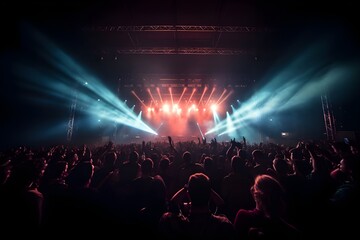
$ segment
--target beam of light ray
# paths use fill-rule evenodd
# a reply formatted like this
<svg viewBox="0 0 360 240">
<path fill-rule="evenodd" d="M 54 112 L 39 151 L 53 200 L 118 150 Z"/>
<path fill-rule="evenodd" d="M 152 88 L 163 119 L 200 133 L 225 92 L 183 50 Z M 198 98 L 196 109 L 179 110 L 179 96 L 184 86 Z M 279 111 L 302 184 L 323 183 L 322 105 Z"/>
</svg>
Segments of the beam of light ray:
<svg viewBox="0 0 360 240">
<path fill-rule="evenodd" d="M 105 87 L 104 88 L 98 79 L 89 74 L 81 67 L 69 56 L 59 49 L 55 49 L 55 51 L 51 51 L 52 49 L 44 48 L 49 52 L 45 55 L 49 61 L 49 62 L 53 63 L 54 67 L 58 68 L 64 73 L 68 75 L 70 79 L 77 81 L 79 85 L 84 85 L 93 92 L 98 95 L 106 96 L 110 96 L 114 95 Z M 52 47 L 53 45 L 41 38 L 41 40 L 44 40 L 43 45 L 47 47 L 51 46 Z M 84 82 L 89 83 L 83 79 L 87 79 L 92 81 L 91 84 L 83 84 Z M 111 98 L 106 100 L 113 103 L 114 97 L 110 97 Z M 94 88 L 95 84 L 98 87 Z M 99 89 L 98 85 L 102 86 Z M 43 48 L 41 52 L 43 54 Z M 54 54 L 54 52 L 57 53 L 59 54 Z M 71 65 L 68 64 L 70 61 Z M 119 107 L 122 108 L 121 104 Z M 56 59 L 59 61 L 54 61 Z M 125 110 L 127 109 L 122 109 Z"/>
<path fill-rule="evenodd" d="M 205 106 L 207 106 L 212 96 L 216 89 L 214 86 L 210 94 L 209 95 L 209 96 L 205 104 Z"/>
<path fill-rule="evenodd" d="M 265 114 L 270 114 L 276 112 L 282 112 L 298 108 L 310 103 L 311 100 L 315 100 L 324 93 L 324 89 L 332 89 L 336 91 L 337 84 L 346 85 L 359 78 L 359 61 L 346 57 L 347 59 L 338 58 L 339 55 L 333 53 L 338 47 L 339 35 L 343 39 L 343 34 L 324 37 L 312 38 L 310 44 L 302 42 L 299 44 L 293 44 L 297 51 L 286 51 L 292 53 L 292 56 L 284 56 L 289 58 L 285 58 L 278 64 L 279 68 L 270 69 L 265 77 L 267 83 L 248 99 L 241 104 L 238 100 L 239 108 L 232 114 L 234 127 L 239 128 L 248 123 L 251 123 L 258 113 Z M 221 134 L 229 133 L 229 129 L 224 128 L 226 120 L 223 121 L 208 132 L 223 131 Z M 302 46 L 305 48 L 298 48 Z"/>
<path fill-rule="evenodd" d="M 137 117 L 137 120 L 140 121 L 141 121 L 142 111 L 140 111 Z"/>
<path fill-rule="evenodd" d="M 213 133 L 217 131 L 217 126 L 220 121 L 220 119 L 217 113 L 215 112 L 217 111 L 212 111 L 213 117 L 214 127 L 210 129 L 212 130 L 210 131 L 208 131 L 204 134 L 207 135 L 211 133 Z"/>
<path fill-rule="evenodd" d="M 147 106 L 140 98 L 135 92 L 136 91 L 131 91 L 131 92 L 139 101 L 145 108 L 149 108 Z"/>
<path fill-rule="evenodd" d="M 224 89 L 222 93 L 218 99 L 217 98 L 216 105 L 218 105 L 224 95 L 227 91 L 227 89 Z"/>
<path fill-rule="evenodd" d="M 156 130 L 157 133 L 162 126 L 163 126 L 164 122 L 161 122 L 159 126 Z"/>
<path fill-rule="evenodd" d="M 253 121 L 261 115 L 261 110 L 257 109 L 252 110 L 254 111 L 250 111 L 245 115 L 241 117 L 239 117 L 233 118 L 234 114 L 231 115 L 234 120 L 232 120 L 232 124 L 233 124 L 235 129 L 242 126 L 241 124 L 243 124 L 248 121 L 250 120 Z M 227 128 L 227 124 L 226 119 L 218 123 L 214 128 L 207 131 L 206 134 L 207 134 L 220 131 Z M 227 130 L 226 133 L 228 132 Z"/>
<path fill-rule="evenodd" d="M 339 81 L 349 81 L 360 72 L 352 65 L 344 65 L 340 64 L 323 66 L 323 64 L 319 64 L 319 66 L 312 65 L 308 68 L 300 73 L 296 64 L 304 65 L 305 60 L 312 63 L 312 61 L 303 56 L 290 64 L 291 67 L 286 68 L 273 77 L 272 80 L 256 93 L 248 100 L 242 103 L 241 107 L 236 110 L 232 115 L 235 120 L 233 121 L 234 129 L 224 131 L 220 134 L 225 134 L 241 127 L 243 122 L 250 121 L 261 114 L 266 114 L 276 112 L 284 111 L 295 108 L 304 104 L 322 94 L 323 89 L 335 86 Z M 206 133 L 217 132 L 226 128 L 225 126 L 226 120 L 224 120 L 211 129 Z M 296 68 L 292 73 L 291 68 Z"/>
<path fill-rule="evenodd" d="M 215 112 L 217 111 L 213 111 L 213 117 L 215 125 L 217 125 L 220 121 L 220 119 L 217 113 Z"/>
<path fill-rule="evenodd" d="M 168 88 L 171 100 L 171 104 L 173 107 L 174 103 L 173 98 L 172 89 L 170 86 L 169 89 Z"/>
<path fill-rule="evenodd" d="M 202 138 L 203 140 L 204 138 L 204 136 L 202 131 L 200 127 L 198 122 L 196 123 Z"/>
<path fill-rule="evenodd" d="M 125 114 L 127 113 L 120 112 L 116 109 L 109 109 L 106 105 L 98 106 L 93 106 L 89 105 L 84 111 L 93 115 L 97 115 L 104 119 L 110 120 L 111 121 L 120 123 L 126 125 L 130 127 L 134 127 L 141 130 L 157 135 L 155 131 L 152 130 L 152 129 L 139 119 L 139 115 L 135 118 L 131 115 Z"/>
<path fill-rule="evenodd" d="M 229 134 L 245 127 L 248 123 L 245 121 L 239 122 L 235 125 L 233 120 L 231 119 L 231 115 L 230 118 L 226 118 L 227 124 L 228 124 L 225 129 L 225 130 L 219 133 L 218 136 L 223 136 L 221 135 Z"/>
<path fill-rule="evenodd" d="M 316 76 L 314 76 L 313 81 L 309 82 L 304 85 L 293 94 L 289 100 L 285 102 L 280 106 L 280 110 L 284 110 L 295 107 L 304 103 L 309 99 L 314 98 L 322 93 L 321 91 L 335 85 L 341 78 L 341 81 L 347 82 L 351 80 L 357 74 L 359 70 L 354 71 L 351 65 L 345 66 L 338 65 L 320 73 Z"/>
<path fill-rule="evenodd" d="M 232 114 L 233 118 L 235 119 L 234 124 L 250 119 L 252 119 L 259 114 L 258 112 L 260 111 L 265 113 L 271 110 L 268 105 L 270 104 L 266 101 L 271 97 L 271 91 L 264 91 L 256 94 L 252 97 L 247 102 L 243 103 L 241 107 Z M 222 120 L 224 121 L 220 122 L 215 128 L 217 129 L 211 129 L 206 133 L 211 133 L 217 131 L 219 131 L 225 128 L 226 128 L 226 121 Z M 253 112 L 256 111 L 256 113 Z M 256 110 L 253 109 L 258 109 Z"/>
<path fill-rule="evenodd" d="M 251 141 L 258 141 L 258 139 L 255 139 L 255 137 L 259 132 L 259 130 L 257 129 L 253 129 L 255 128 L 246 123 L 244 123 L 239 126 L 235 127 L 232 129 L 230 128 L 218 134 L 218 136 L 228 135 L 235 131 L 237 131 L 241 130 L 241 134 L 242 136 L 246 136 L 248 144 Z"/>
<path fill-rule="evenodd" d="M 161 102 L 162 105 L 163 103 L 163 101 L 159 87 L 156 88 L 156 89 Z"/>
<path fill-rule="evenodd" d="M 227 130 L 229 133 L 229 137 L 231 138 L 235 138 L 233 137 L 237 138 L 236 130 L 237 132 L 237 130 L 234 125 L 230 115 L 227 111 L 226 114 L 226 118 Z M 219 136 L 223 135 L 223 133 L 220 133 Z"/>
<path fill-rule="evenodd" d="M 31 63 L 21 63 L 15 66 L 19 71 L 19 74 L 24 81 L 22 86 L 47 96 L 46 99 L 54 99 L 59 105 L 63 104 L 65 107 L 74 96 L 75 91 L 77 98 L 77 105 L 84 105 L 84 112 L 103 116 L 109 119 L 116 119 L 116 121 L 134 128 L 132 122 L 136 119 L 136 115 L 128 107 L 125 102 L 120 101 L 118 97 L 103 84 L 101 80 L 97 78 L 54 44 L 52 43 L 39 33 L 34 31 L 29 39 L 36 43 L 32 49 L 42 58 L 53 67 L 51 72 L 43 70 Z M 137 124 L 138 129 L 155 134 L 157 133 L 143 122 Z M 95 102 L 100 104 L 95 106 Z M 101 101 L 96 100 L 101 99 Z"/>
<path fill-rule="evenodd" d="M 150 89 L 148 87 L 147 90 L 152 100 L 152 102 L 154 102 L 155 104 L 155 100 L 152 94 Z"/>
<path fill-rule="evenodd" d="M 34 133 L 29 134 L 25 134 L 30 137 L 29 142 L 30 140 L 33 144 L 35 139 L 37 140 L 35 141 L 49 141 L 49 139 L 53 139 L 65 132 L 66 130 L 67 125 L 62 121 L 56 121 L 55 123 L 51 123 L 43 125 L 38 127 L 34 127 Z"/>
<path fill-rule="evenodd" d="M 210 134 L 211 133 L 217 132 L 222 129 L 225 128 L 226 128 L 226 122 L 224 121 L 220 121 L 219 117 L 216 112 L 213 112 L 213 115 L 215 126 L 207 131 L 205 134 L 206 135 Z"/>
<path fill-rule="evenodd" d="M 196 91 L 196 88 L 193 88 L 192 92 L 188 100 L 188 103 L 190 103 L 193 96 Z"/>
<path fill-rule="evenodd" d="M 40 70 L 19 64 L 16 69 L 15 74 L 22 78 L 28 81 L 23 81 L 18 83 L 19 86 L 36 92 L 40 92 L 45 95 L 53 97 L 51 98 L 47 98 L 47 101 L 59 102 L 60 99 L 64 102 L 74 95 L 75 92 L 70 83 L 67 82 L 67 78 L 66 80 L 58 76 L 53 76 L 49 74 L 51 73 L 41 72 Z M 43 99 L 42 95 L 38 95 L 36 96 L 32 96 L 33 99 L 38 98 Z M 48 82 L 54 82 L 51 84 Z"/>
<path fill-rule="evenodd" d="M 181 101 L 181 100 L 187 89 L 187 87 L 184 87 L 181 95 L 177 102 L 178 105 Z"/>
<path fill-rule="evenodd" d="M 216 104 L 220 105 L 225 101 L 227 100 L 229 96 L 234 92 L 232 91 L 231 91 L 218 103 Z"/>
<path fill-rule="evenodd" d="M 199 105 L 201 103 L 204 96 L 208 88 L 209 87 L 205 86 L 199 101 Z M 203 103 L 203 105 L 204 105 L 204 104 Z"/>
<path fill-rule="evenodd" d="M 241 108 L 236 110 L 232 115 L 231 115 L 234 120 L 233 119 L 233 124 L 236 124 L 244 121 L 250 119 L 255 118 L 253 117 L 257 115 L 253 113 L 255 112 L 253 111 L 259 111 L 260 101 L 262 104 L 263 100 L 264 99 L 259 97 L 259 98 L 248 104 L 243 104 Z M 226 120 L 223 120 L 217 124 L 214 128 L 207 131 L 206 134 L 217 132 L 227 127 Z M 253 99 L 255 98 L 250 98 Z M 258 110 L 253 110 L 256 109 Z"/>
</svg>

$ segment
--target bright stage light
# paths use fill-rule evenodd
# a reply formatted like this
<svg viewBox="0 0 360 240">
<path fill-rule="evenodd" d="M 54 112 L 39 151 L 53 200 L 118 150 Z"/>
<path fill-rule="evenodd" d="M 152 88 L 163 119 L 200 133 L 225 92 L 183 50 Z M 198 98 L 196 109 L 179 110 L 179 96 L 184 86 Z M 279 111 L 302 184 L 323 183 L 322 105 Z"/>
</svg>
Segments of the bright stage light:
<svg viewBox="0 0 360 240">
<path fill-rule="evenodd" d="M 213 104 L 212 104 L 210 108 L 211 108 L 212 111 L 217 111 L 218 107 L 217 105 Z"/>
<path fill-rule="evenodd" d="M 169 113 L 170 111 L 170 106 L 168 104 L 164 104 L 162 109 L 163 109 L 164 112 Z"/>
</svg>

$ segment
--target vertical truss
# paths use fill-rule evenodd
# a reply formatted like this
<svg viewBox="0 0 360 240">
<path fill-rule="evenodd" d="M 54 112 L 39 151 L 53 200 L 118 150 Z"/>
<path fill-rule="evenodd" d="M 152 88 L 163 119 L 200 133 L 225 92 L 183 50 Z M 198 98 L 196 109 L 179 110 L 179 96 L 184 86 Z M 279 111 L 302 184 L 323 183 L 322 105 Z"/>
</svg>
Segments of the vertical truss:
<svg viewBox="0 0 360 240">
<path fill-rule="evenodd" d="M 325 127 L 326 132 L 327 140 L 332 141 L 334 141 L 336 133 L 335 120 L 332 109 L 331 104 L 327 96 L 328 95 L 322 95 L 321 98 L 323 111 Z"/>
<path fill-rule="evenodd" d="M 77 101 L 77 93 L 75 93 L 70 108 L 70 113 L 68 122 L 67 135 L 67 141 L 70 142 L 71 142 L 73 133 L 74 123 L 76 109 Z"/>
</svg>

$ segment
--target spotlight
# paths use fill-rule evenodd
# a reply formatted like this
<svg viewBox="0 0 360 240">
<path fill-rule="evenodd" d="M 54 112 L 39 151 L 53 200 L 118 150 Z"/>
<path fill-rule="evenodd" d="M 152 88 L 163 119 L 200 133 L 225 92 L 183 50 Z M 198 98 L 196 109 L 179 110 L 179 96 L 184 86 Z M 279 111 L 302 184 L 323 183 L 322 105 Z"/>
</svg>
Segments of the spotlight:
<svg viewBox="0 0 360 240">
<path fill-rule="evenodd" d="M 216 111 L 217 109 L 217 105 L 213 104 L 212 106 L 211 104 L 211 109 L 212 111 Z"/>
</svg>

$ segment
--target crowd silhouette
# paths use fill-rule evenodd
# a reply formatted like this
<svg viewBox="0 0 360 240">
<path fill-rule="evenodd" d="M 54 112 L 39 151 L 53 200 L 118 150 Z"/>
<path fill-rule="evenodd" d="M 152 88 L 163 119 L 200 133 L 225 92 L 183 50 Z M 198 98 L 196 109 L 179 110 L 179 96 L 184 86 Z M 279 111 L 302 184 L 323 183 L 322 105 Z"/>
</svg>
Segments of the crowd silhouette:
<svg viewBox="0 0 360 240">
<path fill-rule="evenodd" d="M 0 186 L 0 232 L 13 236 L 21 233 L 34 234 L 38 237 L 68 236 L 75 234 L 82 236 L 91 236 L 96 233 L 107 235 L 111 234 L 154 237 L 160 239 L 303 239 L 311 237 L 349 237 L 357 234 L 357 221 L 352 220 L 359 216 L 359 146 L 357 142 L 300 141 L 295 147 L 270 143 L 248 144 L 244 138 L 239 141 L 230 138 L 228 142 L 217 142 L 216 139 L 199 141 L 174 142 L 169 135 L 168 141 L 121 144 L 110 142 L 103 145 L 60 145 L 38 148 L 22 146 L 1 151 Z"/>
</svg>

